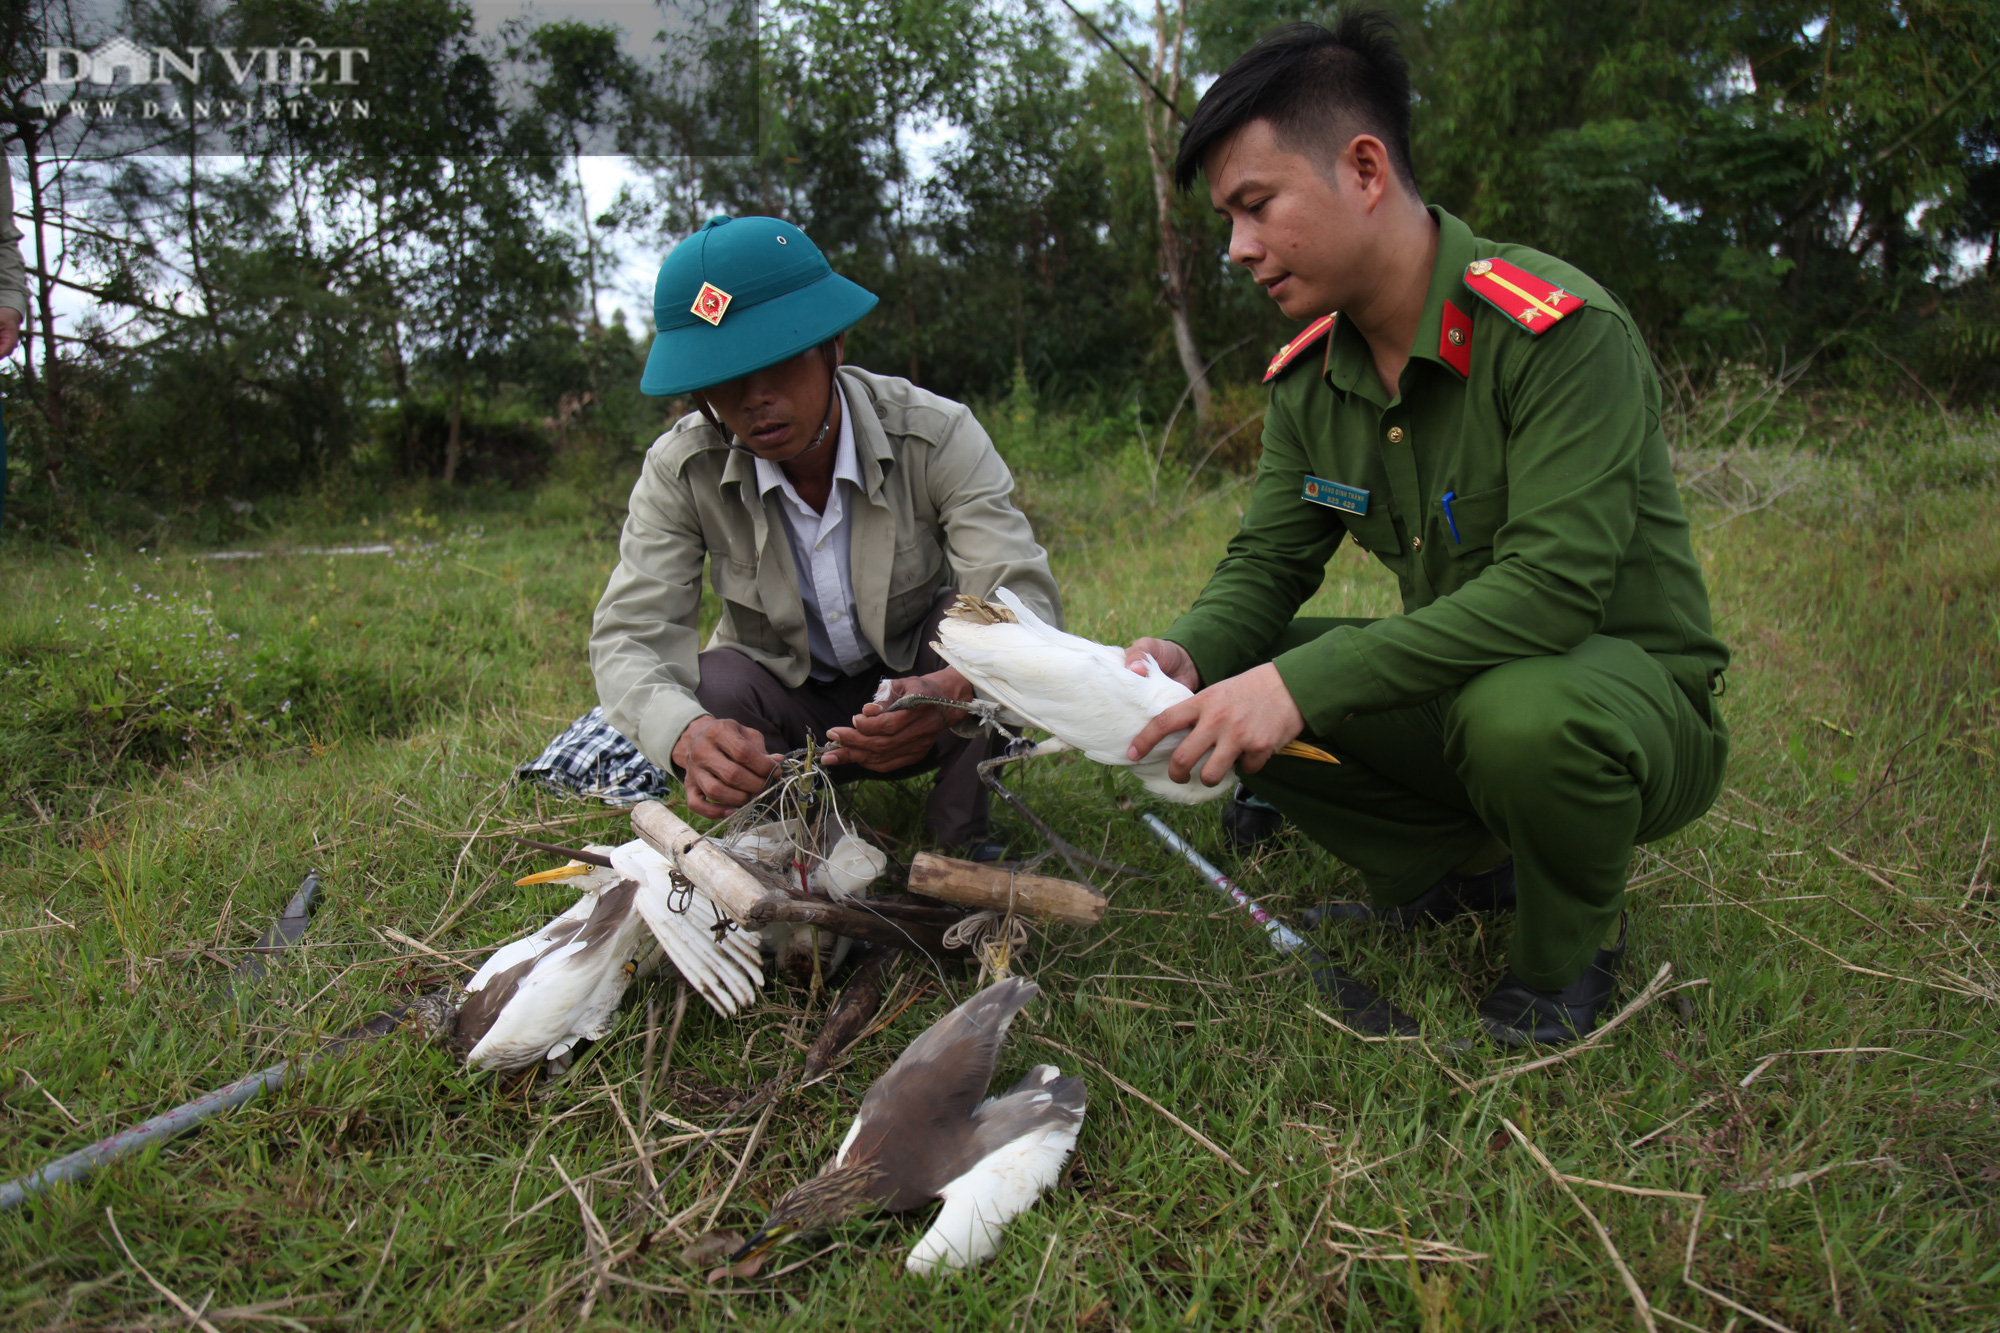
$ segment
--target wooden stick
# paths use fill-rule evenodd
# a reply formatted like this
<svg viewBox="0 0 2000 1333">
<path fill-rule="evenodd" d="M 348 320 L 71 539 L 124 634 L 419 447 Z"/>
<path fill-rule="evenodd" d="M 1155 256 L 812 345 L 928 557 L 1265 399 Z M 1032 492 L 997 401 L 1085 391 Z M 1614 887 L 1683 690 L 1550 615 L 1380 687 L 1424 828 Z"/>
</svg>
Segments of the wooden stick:
<svg viewBox="0 0 2000 1333">
<path fill-rule="evenodd" d="M 1575 1205 L 1592 1227 L 1631 1296 L 1640 1325 L 1650 1333 L 1659 1332 L 1647 1297 L 1615 1246 L 1608 1231 L 1541 1151 L 1532 1143 L 1511 1119 L 1502 1116 L 1503 1125 L 1514 1139 L 1528 1152 Z"/>
<path fill-rule="evenodd" d="M 897 950 L 864 945 L 868 953 L 851 975 L 825 1021 L 821 1033 L 807 1053 L 800 1082 L 808 1082 L 830 1067 L 867 1027 L 881 1006 L 887 969 L 897 956 Z"/>
<path fill-rule="evenodd" d="M 755 908 L 775 896 L 741 863 L 657 801 L 643 801 L 632 808 L 631 821 L 634 831 L 670 861 L 684 875 L 703 890 L 744 929 L 756 929 Z"/>
<path fill-rule="evenodd" d="M 1052 1047 L 1096 1069 L 1122 1091 L 1144 1102 L 1188 1135 L 1208 1151 L 1240 1174 L 1248 1177 L 1251 1173 L 1225 1150 L 1181 1119 L 1155 1100 L 1123 1080 L 1099 1063 L 1062 1044 L 1042 1035 L 1030 1033 L 1031 1039 Z"/>
<path fill-rule="evenodd" d="M 914 893 L 969 907 L 1014 912 L 1076 926 L 1101 925 L 1109 904 L 1103 892 L 1087 884 L 1048 876 L 1019 873 L 984 864 L 920 852 L 912 859 L 907 887 Z"/>
<path fill-rule="evenodd" d="M 945 948 L 942 927 L 919 921 L 886 919 L 872 914 L 865 905 L 845 906 L 815 899 L 792 898 L 772 893 L 750 909 L 748 918 L 750 930 L 775 922 L 815 925 L 843 936 L 888 947 L 914 948 L 938 958 L 967 950 Z"/>
</svg>

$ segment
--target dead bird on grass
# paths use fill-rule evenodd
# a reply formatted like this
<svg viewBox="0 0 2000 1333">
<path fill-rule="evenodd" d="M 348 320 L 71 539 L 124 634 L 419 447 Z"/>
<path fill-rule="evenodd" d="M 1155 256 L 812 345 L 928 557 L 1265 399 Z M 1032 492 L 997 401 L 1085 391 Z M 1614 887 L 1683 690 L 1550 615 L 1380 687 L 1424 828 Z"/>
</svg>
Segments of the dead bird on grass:
<svg viewBox="0 0 2000 1333">
<path fill-rule="evenodd" d="M 855 1122 L 830 1163 L 817 1175 L 784 1195 L 761 1228 L 729 1260 L 735 1265 L 760 1257 L 780 1243 L 820 1231 L 869 1210 L 909 1211 L 941 1198 L 944 1206 L 905 1262 L 917 1274 L 972 1266 L 996 1253 L 1001 1231 L 1056 1181 L 1077 1139 L 1086 1106 L 1084 1082 L 1049 1065 L 1037 1066 L 1003 1097 L 985 1099 L 1005 1033 L 1015 1014 L 1040 992 L 1035 983 L 1010 977 L 979 992 L 922 1033 L 867 1092 Z"/>
</svg>

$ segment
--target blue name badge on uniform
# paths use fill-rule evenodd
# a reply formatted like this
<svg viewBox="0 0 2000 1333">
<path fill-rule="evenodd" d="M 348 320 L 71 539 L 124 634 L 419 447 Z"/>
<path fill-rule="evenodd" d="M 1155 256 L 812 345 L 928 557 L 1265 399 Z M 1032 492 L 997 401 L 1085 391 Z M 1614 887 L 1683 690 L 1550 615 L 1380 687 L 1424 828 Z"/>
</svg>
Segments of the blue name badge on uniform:
<svg viewBox="0 0 2000 1333">
<path fill-rule="evenodd" d="M 1305 477 L 1302 498 L 1311 502 L 1358 515 L 1366 515 L 1369 499 L 1369 491 L 1309 475 Z"/>
</svg>

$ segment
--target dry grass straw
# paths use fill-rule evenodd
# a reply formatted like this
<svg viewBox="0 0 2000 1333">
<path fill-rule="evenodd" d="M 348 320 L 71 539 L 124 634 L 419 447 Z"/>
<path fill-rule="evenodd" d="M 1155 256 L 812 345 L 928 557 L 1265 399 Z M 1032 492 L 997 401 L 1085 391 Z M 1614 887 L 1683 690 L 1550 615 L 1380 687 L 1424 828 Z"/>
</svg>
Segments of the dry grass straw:
<svg viewBox="0 0 2000 1333">
<path fill-rule="evenodd" d="M 1588 1222 L 1598 1238 L 1631 1297 L 1638 1321 L 1649 1333 L 1657 1333 L 1657 1325 L 1651 1305 L 1642 1288 L 1619 1252 L 1608 1231 L 1596 1215 L 1571 1188 L 1564 1175 L 1556 1170 L 1551 1162 L 1526 1136 L 1511 1119 L 1503 1117 L 1502 1123 L 1508 1132 L 1533 1158 L 1575 1205 Z"/>
<path fill-rule="evenodd" d="M 1700 978 L 1669 988 L 1664 985 L 1672 973 L 1672 963 L 1662 964 L 1646 987 L 1614 1016 L 1581 1041 L 1566 1046 L 1554 1054 L 1514 1065 L 1465 1084 L 1464 1091 L 1471 1092 L 1499 1083 L 1529 1072 L 1563 1063 L 1599 1046 L 1617 1029 L 1662 996 L 1676 991 L 1708 985 L 1708 979 Z"/>
<path fill-rule="evenodd" d="M 1682 1278 L 1684 1284 L 1710 1299 L 1778 1333 L 1798 1333 L 1794 1329 L 1700 1283 L 1693 1276 L 1693 1263 L 1706 1205 L 1704 1200 L 1697 1204 L 1689 1228 L 1685 1251 Z"/>
<path fill-rule="evenodd" d="M 112 1208 L 108 1206 L 104 1209 L 107 1222 L 120 1250 L 136 1272 L 156 1291 L 165 1298 L 186 1318 L 187 1322 L 206 1333 L 221 1333 L 214 1324 L 204 1318 L 202 1310 L 190 1305 L 181 1297 L 156 1278 L 136 1260 L 120 1231 Z M 203 1309 L 208 1305 L 208 1299 L 204 1298 Z"/>
<path fill-rule="evenodd" d="M 1114 1074 L 1098 1062 L 1080 1054 L 1073 1049 L 1040 1034 L 1029 1034 L 1032 1039 L 1062 1052 L 1099 1072 L 1123 1092 L 1143 1102 L 1190 1137 L 1195 1142 L 1241 1175 L 1250 1176 L 1250 1172 L 1229 1153 L 1157 1101 Z"/>
</svg>

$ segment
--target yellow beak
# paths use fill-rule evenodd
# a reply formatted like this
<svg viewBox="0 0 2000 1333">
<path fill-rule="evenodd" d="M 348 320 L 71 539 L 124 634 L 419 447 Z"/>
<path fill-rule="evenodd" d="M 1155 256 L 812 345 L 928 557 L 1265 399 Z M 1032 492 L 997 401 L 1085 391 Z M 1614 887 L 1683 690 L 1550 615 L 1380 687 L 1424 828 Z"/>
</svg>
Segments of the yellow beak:
<svg viewBox="0 0 2000 1333">
<path fill-rule="evenodd" d="M 1302 742 L 1294 740 L 1280 747 L 1276 752 L 1277 754 L 1308 759 L 1331 764 L 1339 764 L 1338 759 L 1329 752 Z"/>
<path fill-rule="evenodd" d="M 590 871 L 593 867 L 584 863 L 572 861 L 566 865 L 558 868 L 526 876 L 515 881 L 516 886 L 523 886 L 560 881 L 572 878 Z"/>
</svg>

